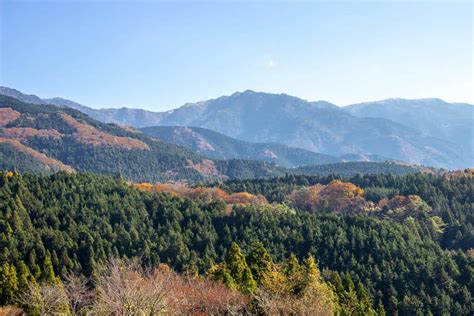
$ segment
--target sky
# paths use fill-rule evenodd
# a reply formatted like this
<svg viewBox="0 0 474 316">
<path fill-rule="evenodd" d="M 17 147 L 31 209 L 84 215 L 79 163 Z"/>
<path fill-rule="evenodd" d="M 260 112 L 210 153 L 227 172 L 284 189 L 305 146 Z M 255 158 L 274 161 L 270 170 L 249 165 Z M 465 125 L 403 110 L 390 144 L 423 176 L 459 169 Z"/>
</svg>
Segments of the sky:
<svg viewBox="0 0 474 316">
<path fill-rule="evenodd" d="M 17 89 L 25 93 L 48 97 L 60 96 L 93 107 L 132 107 L 160 111 L 175 108 L 187 102 L 194 102 L 249 89 L 272 93 L 288 93 L 311 101 L 324 100 L 340 105 L 397 97 L 406 98 L 441 98 L 451 102 L 474 102 L 473 61 L 473 1 L 346 1 L 342 2 L 328 1 L 299 2 L 269 1 L 246 2 L 230 1 L 173 1 L 16 1 L 0 0 L 0 85 Z"/>
</svg>

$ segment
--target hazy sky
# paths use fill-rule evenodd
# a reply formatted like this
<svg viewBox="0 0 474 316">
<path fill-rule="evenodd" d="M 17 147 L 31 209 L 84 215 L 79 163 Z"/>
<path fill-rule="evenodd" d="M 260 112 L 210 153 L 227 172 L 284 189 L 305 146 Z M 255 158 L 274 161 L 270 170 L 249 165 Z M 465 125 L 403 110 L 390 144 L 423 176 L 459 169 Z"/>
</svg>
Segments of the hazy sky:
<svg viewBox="0 0 474 316">
<path fill-rule="evenodd" d="M 60 96 L 94 107 L 139 107 L 155 110 L 165 110 L 190 102 L 212 98 L 248 89 L 276 93 L 286 93 L 310 100 L 326 100 L 340 105 L 393 97 L 415 98 L 438 97 L 446 100 L 474 103 L 473 62 L 473 1 L 372 2 L 305 2 L 301 3 L 269 1 L 251 2 L 200 2 L 178 1 L 173 2 L 50 1 L 0 1 L 1 37 L 0 84 L 44 97 Z"/>
</svg>

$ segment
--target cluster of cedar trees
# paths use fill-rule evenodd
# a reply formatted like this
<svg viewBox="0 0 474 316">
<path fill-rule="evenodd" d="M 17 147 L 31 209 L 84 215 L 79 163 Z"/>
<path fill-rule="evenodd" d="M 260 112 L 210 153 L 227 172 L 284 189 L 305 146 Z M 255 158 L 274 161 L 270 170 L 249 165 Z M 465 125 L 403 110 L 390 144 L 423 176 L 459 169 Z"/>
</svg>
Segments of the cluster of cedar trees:
<svg viewBox="0 0 474 316">
<path fill-rule="evenodd" d="M 271 314 L 271 306 L 290 311 L 300 311 L 307 300 L 319 302 L 315 307 L 331 313 L 346 313 L 358 311 L 362 314 L 385 310 L 387 314 L 470 314 L 473 310 L 473 258 L 469 250 L 472 246 L 472 200 L 473 178 L 464 176 L 444 177 L 418 174 L 398 177 L 387 175 L 359 176 L 348 179 L 354 186 L 341 182 L 333 182 L 334 176 L 322 177 L 291 176 L 266 180 L 233 181 L 219 184 L 231 197 L 233 192 L 249 192 L 277 203 L 235 204 L 230 213 L 226 202 L 218 199 L 191 199 L 164 193 L 137 189 L 121 179 L 90 174 L 72 174 L 60 173 L 49 176 L 40 176 L 0 173 L 0 287 L 2 304 L 15 303 L 19 292 L 31 283 L 44 284 L 59 282 L 57 277 L 73 273 L 91 279 L 87 286 L 99 284 L 102 269 L 108 265 L 111 258 L 139 258 L 143 266 L 151 267 L 166 264 L 176 271 L 188 275 L 206 275 L 251 298 L 242 308 L 262 308 Z M 365 207 L 359 212 L 342 211 L 335 215 L 319 211 L 330 184 L 348 189 L 358 202 L 364 188 L 364 206 L 371 205 L 377 208 L 380 216 L 371 216 Z M 319 183 L 325 187 L 313 188 L 316 211 L 294 209 L 298 204 L 283 205 L 293 194 Z M 442 228 L 435 234 L 433 222 L 427 220 L 438 215 L 442 220 Z M 317 259 L 321 272 L 317 269 L 313 258 Z M 140 277 L 141 282 L 146 282 L 147 277 Z M 408 198 L 411 194 L 422 198 Z"/>
</svg>

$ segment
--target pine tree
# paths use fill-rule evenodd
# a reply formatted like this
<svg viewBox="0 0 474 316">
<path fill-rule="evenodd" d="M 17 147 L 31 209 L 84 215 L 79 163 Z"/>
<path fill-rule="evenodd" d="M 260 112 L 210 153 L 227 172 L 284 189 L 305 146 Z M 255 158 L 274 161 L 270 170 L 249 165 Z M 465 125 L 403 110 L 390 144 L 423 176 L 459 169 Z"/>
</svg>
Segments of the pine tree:
<svg viewBox="0 0 474 316">
<path fill-rule="evenodd" d="M 262 243 L 258 242 L 254 242 L 251 246 L 250 252 L 246 258 L 248 264 L 254 278 L 259 285 L 263 280 L 266 277 L 274 270 L 274 264 L 271 257 L 268 252 L 264 247 Z"/>
<path fill-rule="evenodd" d="M 35 284 L 36 282 L 35 278 L 34 278 L 29 269 L 27 265 L 22 261 L 20 261 L 17 268 L 18 272 L 18 282 L 19 290 L 21 291 L 27 288 L 28 284 L 31 283 Z"/>
<path fill-rule="evenodd" d="M 48 254 L 45 259 L 43 264 L 43 268 L 41 276 L 41 281 L 47 282 L 50 283 L 58 283 L 59 279 L 55 276 L 54 270 L 52 264 L 51 258 Z"/>
<path fill-rule="evenodd" d="M 0 305 L 12 304 L 17 293 L 18 289 L 18 280 L 16 271 L 15 267 L 6 262 L 0 267 Z"/>
<path fill-rule="evenodd" d="M 236 243 L 232 243 L 232 245 L 226 257 L 225 264 L 226 268 L 231 276 L 235 282 L 238 288 L 246 292 L 252 292 L 256 287 L 256 283 L 253 278 L 252 273 L 250 269 L 247 264 L 245 257 L 240 248 Z"/>
<path fill-rule="evenodd" d="M 320 272 L 316 264 L 314 257 L 311 255 L 310 255 L 306 258 L 305 263 L 306 275 L 310 282 L 311 281 L 316 281 L 320 279 L 320 276 L 321 278 Z"/>
<path fill-rule="evenodd" d="M 357 310 L 359 315 L 375 315 L 375 311 L 372 308 L 371 302 L 370 301 L 370 297 L 368 293 L 361 282 L 359 281 L 358 280 L 356 294 L 357 294 L 358 304 Z"/>
<path fill-rule="evenodd" d="M 378 316 L 386 316 L 385 308 L 384 307 L 383 303 L 381 299 L 380 298 L 377 306 L 377 311 L 376 311 Z"/>
<path fill-rule="evenodd" d="M 289 276 L 294 275 L 300 272 L 301 268 L 299 264 L 298 260 L 294 254 L 292 253 L 285 262 L 284 264 L 283 271 L 286 276 Z"/>
</svg>

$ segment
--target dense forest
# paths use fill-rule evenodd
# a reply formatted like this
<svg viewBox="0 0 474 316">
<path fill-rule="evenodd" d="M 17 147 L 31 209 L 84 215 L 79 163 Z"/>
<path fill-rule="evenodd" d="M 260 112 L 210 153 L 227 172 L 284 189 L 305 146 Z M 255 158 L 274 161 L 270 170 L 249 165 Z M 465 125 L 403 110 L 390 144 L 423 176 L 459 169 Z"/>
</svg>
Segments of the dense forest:
<svg viewBox="0 0 474 316">
<path fill-rule="evenodd" d="M 301 309 L 309 302 L 323 314 L 440 314 L 469 315 L 474 311 L 472 295 L 474 291 L 472 226 L 473 220 L 472 196 L 474 180 L 468 175 L 438 176 L 419 174 L 401 176 L 383 175 L 355 176 L 349 179 L 336 180 L 335 176 L 286 176 L 280 178 L 224 182 L 214 186 L 209 193 L 205 187 L 177 189 L 171 186 L 159 190 L 153 185 L 133 185 L 122 178 L 79 173 L 73 174 L 62 172 L 47 176 L 42 176 L 5 172 L 0 174 L 0 304 L 17 305 L 34 313 L 42 313 L 18 298 L 25 298 L 30 288 L 40 288 L 42 293 L 51 293 L 51 288 L 43 284 L 63 284 L 61 288 L 68 290 L 72 274 L 87 278 L 86 288 L 104 292 L 107 287 L 103 282 L 132 276 L 144 286 L 155 280 L 171 279 L 159 273 L 137 272 L 140 268 L 118 268 L 110 259 L 128 258 L 138 260 L 142 267 L 170 267 L 177 283 L 186 281 L 187 288 L 195 290 L 204 283 L 215 292 L 222 283 L 229 292 L 227 297 L 237 300 L 236 309 L 241 313 L 248 311 L 300 313 L 315 311 Z M 271 311 L 272 298 L 286 303 Z M 169 311 L 189 313 L 188 309 L 169 306 Z M 312 198 L 310 203 L 299 203 L 304 196 Z M 210 307 L 200 306 L 201 311 L 210 311 Z M 329 204 L 327 197 L 338 202 Z M 64 304 L 59 307 L 72 310 Z"/>
<path fill-rule="evenodd" d="M 362 188 L 366 199 L 375 202 L 379 202 L 383 199 L 392 198 L 397 195 L 418 195 L 432 208 L 432 214 L 440 216 L 446 225 L 444 232 L 439 240 L 443 247 L 453 249 L 465 249 L 474 248 L 474 207 L 473 203 L 474 191 L 472 169 L 467 170 L 441 176 L 422 173 L 410 174 L 399 176 L 379 174 L 358 175 L 342 178 Z M 311 186 L 317 184 L 328 184 L 339 177 L 333 174 L 326 176 L 289 175 L 284 177 L 267 179 L 232 180 L 224 182 L 210 184 L 214 186 L 218 186 L 228 192 L 246 192 L 263 195 L 269 202 L 284 203 L 293 190 L 299 187 Z"/>
</svg>

